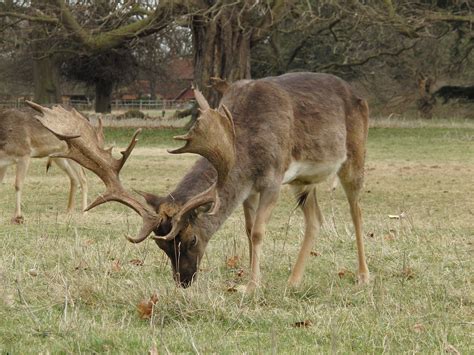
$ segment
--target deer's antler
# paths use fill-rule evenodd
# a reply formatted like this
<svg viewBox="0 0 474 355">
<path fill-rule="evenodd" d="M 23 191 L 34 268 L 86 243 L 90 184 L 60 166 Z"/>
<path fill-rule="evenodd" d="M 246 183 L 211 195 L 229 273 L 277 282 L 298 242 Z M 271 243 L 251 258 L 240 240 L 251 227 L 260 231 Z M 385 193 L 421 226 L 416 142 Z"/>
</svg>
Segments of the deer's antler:
<svg viewBox="0 0 474 355">
<path fill-rule="evenodd" d="M 161 223 L 162 219 L 147 203 L 139 200 L 122 186 L 119 176 L 120 171 L 137 143 L 137 137 L 141 130 L 140 128 L 135 132 L 126 150 L 121 152 L 122 157 L 116 160 L 112 155 L 112 149 L 103 149 L 104 141 L 101 121 L 97 130 L 94 128 L 87 119 L 74 109 L 69 111 L 57 105 L 50 109 L 29 101 L 25 102 L 43 115 L 35 116 L 43 125 L 60 139 L 66 141 L 69 148 L 68 152 L 60 157 L 72 159 L 93 172 L 103 181 L 106 187 L 106 191 L 87 207 L 86 211 L 109 201 L 119 202 L 131 208 L 143 218 L 143 224 L 137 238 L 127 237 L 128 240 L 134 243 L 138 243 L 146 239 L 153 229 Z"/>
<path fill-rule="evenodd" d="M 195 89 L 194 91 L 196 99 L 200 108 L 201 114 L 187 134 L 173 138 L 177 140 L 182 140 L 187 143 L 182 147 L 168 152 L 173 154 L 190 153 L 199 154 L 207 159 L 213 165 L 217 172 L 217 181 L 206 190 L 190 199 L 173 218 L 171 231 L 165 236 L 156 236 L 152 238 L 171 240 L 177 235 L 185 223 L 185 215 L 199 207 L 207 204 L 212 203 L 213 207 L 208 213 L 212 215 L 217 211 L 220 205 L 220 199 L 216 190 L 222 186 L 235 162 L 235 132 L 232 117 L 225 105 L 221 106 L 223 112 L 221 112 L 211 109 L 207 101 L 199 90 Z"/>
</svg>

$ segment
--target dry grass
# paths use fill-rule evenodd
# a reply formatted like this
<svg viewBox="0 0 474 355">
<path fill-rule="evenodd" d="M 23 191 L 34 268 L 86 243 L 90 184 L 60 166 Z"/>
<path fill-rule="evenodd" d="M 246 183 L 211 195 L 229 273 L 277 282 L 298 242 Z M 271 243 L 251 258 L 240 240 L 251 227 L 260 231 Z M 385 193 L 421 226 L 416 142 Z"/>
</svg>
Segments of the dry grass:
<svg viewBox="0 0 474 355">
<path fill-rule="evenodd" d="M 240 208 L 233 214 L 210 243 L 198 282 L 188 290 L 178 289 L 173 284 L 167 259 L 151 241 L 135 245 L 126 242 L 122 235 L 138 228 L 139 221 L 134 214 L 119 205 L 107 204 L 85 215 L 65 215 L 67 183 L 61 173 L 54 170 L 44 175 L 44 162 L 34 162 L 23 193 L 26 225 L 10 226 L 14 197 L 11 171 L 0 189 L 2 200 L 0 207 L 0 353 L 78 353 L 82 352 L 143 353 L 155 349 L 160 353 L 412 353 L 472 353 L 472 345 L 473 205 L 472 178 L 474 171 L 473 128 L 373 128 L 370 134 L 366 183 L 363 199 L 367 252 L 373 278 L 370 286 L 356 286 L 354 275 L 356 256 L 353 233 L 344 196 L 340 189 L 331 195 L 326 184 L 321 185 L 319 196 L 325 218 L 325 223 L 303 285 L 297 292 L 286 289 L 286 281 L 303 233 L 303 220 L 287 187 L 283 191 L 266 235 L 263 264 L 264 286 L 254 297 L 246 298 L 232 291 L 235 285 L 245 282 L 248 270 L 247 245 Z M 176 131 L 148 130 L 122 173 L 126 185 L 161 194 L 170 190 L 195 159 L 190 155 L 176 157 L 165 154 L 164 148 L 173 144 L 170 138 Z M 141 318 L 136 306 L 156 292 L 157 299 L 149 319 Z M 107 130 L 107 140 L 123 147 L 131 130 L 113 129 Z M 91 196 L 101 191 L 101 184 L 91 176 Z M 404 212 L 405 218 L 389 219 L 387 215 Z"/>
</svg>

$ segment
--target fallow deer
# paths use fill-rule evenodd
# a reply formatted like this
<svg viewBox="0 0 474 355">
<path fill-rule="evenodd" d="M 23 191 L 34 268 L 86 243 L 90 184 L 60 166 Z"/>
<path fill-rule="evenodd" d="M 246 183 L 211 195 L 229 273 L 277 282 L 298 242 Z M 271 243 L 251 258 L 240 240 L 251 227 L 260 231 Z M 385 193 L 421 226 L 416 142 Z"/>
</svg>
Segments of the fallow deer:
<svg viewBox="0 0 474 355">
<path fill-rule="evenodd" d="M 322 220 L 316 197 L 316 184 L 337 173 L 347 196 L 354 225 L 358 255 L 358 277 L 361 284 L 369 281 L 369 275 L 364 252 L 359 194 L 363 183 L 365 151 L 368 128 L 368 106 L 366 101 L 356 95 L 348 83 L 332 75 L 309 73 L 293 73 L 276 77 L 236 82 L 226 89 L 218 109 L 212 109 L 199 91 L 195 90 L 196 99 L 200 107 L 200 116 L 187 134 L 175 138 L 186 142 L 184 147 L 169 152 L 175 154 L 187 152 L 196 153 L 205 158 L 199 159 L 171 193 L 163 197 L 142 193 L 144 199 L 128 192 L 120 183 L 119 172 L 137 142 L 138 130 L 120 160 L 114 159 L 109 150 L 105 150 L 95 130 L 78 112 L 68 112 L 58 107 L 51 110 L 29 102 L 32 107 L 43 114 L 36 116 L 49 130 L 68 143 L 69 152 L 64 156 L 75 160 L 98 175 L 106 184 L 106 192 L 95 200 L 88 209 L 109 201 L 117 201 L 130 207 L 143 217 L 143 225 L 137 237 L 128 240 L 135 243 L 142 242 L 154 231 L 153 238 L 170 259 L 175 280 L 183 287 L 189 286 L 195 277 L 206 247 L 210 239 L 237 206 L 243 205 L 251 258 L 251 274 L 245 291 L 252 292 L 260 284 L 260 264 L 265 228 L 279 195 L 282 184 L 289 184 L 295 192 L 298 204 L 303 211 L 306 226 L 302 246 L 289 279 L 290 286 L 299 286 L 304 270 Z"/>
<path fill-rule="evenodd" d="M 21 208 L 21 196 L 23 184 L 25 179 L 31 158 L 41 158 L 67 151 L 67 145 L 46 129 L 33 116 L 34 111 L 30 109 L 19 110 L 17 109 L 10 109 L 0 112 L 0 182 L 3 181 L 8 166 L 12 165 L 16 165 L 16 176 L 15 180 L 16 200 L 15 212 L 11 223 L 19 224 L 23 222 L 23 218 Z M 75 194 L 79 185 L 81 186 L 82 194 L 82 205 L 83 209 L 87 207 L 87 182 L 85 173 L 82 167 L 73 161 L 62 158 L 50 158 L 47 164 L 54 163 L 66 173 L 70 179 L 70 187 L 67 211 L 70 212 L 74 209 Z"/>
</svg>

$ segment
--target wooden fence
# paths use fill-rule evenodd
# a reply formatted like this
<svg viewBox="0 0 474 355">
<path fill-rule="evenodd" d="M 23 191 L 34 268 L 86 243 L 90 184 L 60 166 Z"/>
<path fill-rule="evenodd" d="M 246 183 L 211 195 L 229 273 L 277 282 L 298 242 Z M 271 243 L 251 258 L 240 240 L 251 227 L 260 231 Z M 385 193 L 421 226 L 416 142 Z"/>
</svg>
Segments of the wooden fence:
<svg viewBox="0 0 474 355">
<path fill-rule="evenodd" d="M 147 110 L 163 110 L 176 109 L 180 110 L 189 108 L 192 102 L 179 100 L 112 100 L 111 105 L 111 110 L 119 110 L 123 111 L 134 110 L 146 111 Z M 80 100 L 71 100 L 68 104 L 79 110 L 84 111 L 94 111 L 94 104 L 92 101 Z M 24 100 L 12 100 L 8 101 L 0 101 L 0 109 L 9 108 L 20 108 L 25 106 Z"/>
</svg>

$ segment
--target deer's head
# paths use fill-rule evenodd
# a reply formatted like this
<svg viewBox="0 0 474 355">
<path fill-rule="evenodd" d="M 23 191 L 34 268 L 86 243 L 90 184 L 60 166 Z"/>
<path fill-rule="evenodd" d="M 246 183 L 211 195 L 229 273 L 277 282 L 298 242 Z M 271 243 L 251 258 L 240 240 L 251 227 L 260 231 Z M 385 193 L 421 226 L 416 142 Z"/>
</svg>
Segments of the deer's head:
<svg viewBox="0 0 474 355">
<path fill-rule="evenodd" d="M 159 246 L 170 258 L 173 269 L 173 275 L 178 284 L 185 287 L 189 286 L 194 278 L 207 245 L 208 236 L 200 235 L 192 223 L 200 213 L 215 214 L 220 205 L 218 190 L 222 187 L 235 160 L 235 134 L 231 114 L 224 105 L 217 110 L 211 109 L 205 98 L 199 91 L 195 89 L 195 96 L 200 108 L 200 115 L 187 134 L 173 138 L 186 142 L 183 147 L 168 152 L 173 154 L 194 153 L 203 156 L 212 164 L 217 173 L 217 178 L 210 187 L 181 204 L 176 203 L 170 196 L 162 198 L 146 193 L 140 193 L 140 197 L 125 189 L 120 182 L 119 173 L 137 143 L 138 129 L 134 134 L 126 150 L 122 152 L 122 159 L 113 159 L 111 149 L 105 149 L 104 145 L 102 125 L 95 129 L 85 117 L 75 110 L 68 111 L 58 106 L 51 109 L 26 101 L 30 106 L 42 114 L 36 117 L 41 123 L 61 140 L 65 140 L 69 148 L 68 152 L 60 157 L 72 159 L 93 172 L 105 183 L 106 191 L 87 207 L 86 211 L 106 202 L 113 201 L 119 202 L 131 208 L 143 218 L 143 224 L 137 236 L 126 238 L 133 243 L 139 243 L 145 240 L 154 232 L 153 238 Z"/>
</svg>

